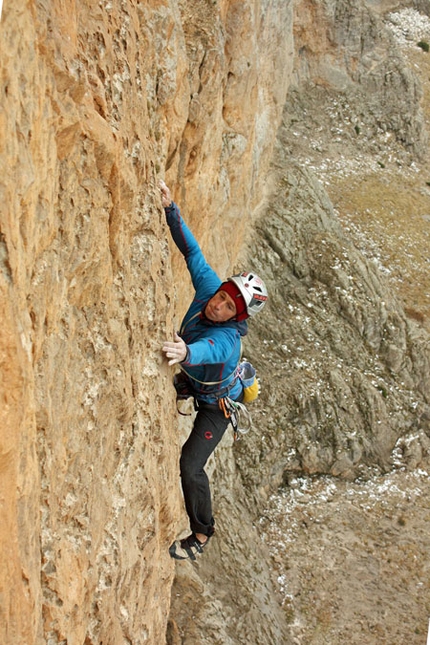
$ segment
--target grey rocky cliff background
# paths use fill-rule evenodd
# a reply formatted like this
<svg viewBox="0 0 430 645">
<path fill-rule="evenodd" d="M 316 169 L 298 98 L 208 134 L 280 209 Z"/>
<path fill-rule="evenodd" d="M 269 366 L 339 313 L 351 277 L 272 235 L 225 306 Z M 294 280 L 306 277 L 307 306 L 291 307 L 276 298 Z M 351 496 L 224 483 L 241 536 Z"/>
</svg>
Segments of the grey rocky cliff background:
<svg viewBox="0 0 430 645">
<path fill-rule="evenodd" d="M 169 643 L 285 643 L 421 643 L 426 633 L 430 591 L 426 577 L 428 468 L 430 444 L 430 340 L 427 314 L 428 282 L 419 280 L 428 268 L 428 213 L 430 198 L 426 168 L 428 113 L 425 107 L 426 60 L 420 52 L 407 55 L 393 33 L 393 26 L 406 34 L 409 47 L 415 46 L 413 23 L 418 14 L 384 17 L 391 10 L 406 8 L 403 3 L 296 3 L 295 7 L 295 65 L 263 201 L 255 213 L 257 229 L 240 266 L 249 263 L 267 279 L 271 298 L 264 314 L 252 321 L 244 355 L 258 366 L 263 392 L 252 408 L 254 429 L 235 445 L 228 436 L 214 460 L 219 535 L 198 567 L 183 565 L 177 568 Z M 403 178 L 413 175 L 413 196 L 403 206 L 401 234 L 423 250 L 417 273 L 421 301 L 407 289 L 409 269 L 407 263 L 396 272 L 390 262 L 390 236 L 375 237 L 393 214 L 391 207 Z M 376 186 L 372 210 L 360 193 L 376 177 L 386 190 Z M 385 208 L 387 215 L 376 232 L 362 214 L 376 221 Z M 415 71 L 422 64 L 422 83 Z"/>
</svg>

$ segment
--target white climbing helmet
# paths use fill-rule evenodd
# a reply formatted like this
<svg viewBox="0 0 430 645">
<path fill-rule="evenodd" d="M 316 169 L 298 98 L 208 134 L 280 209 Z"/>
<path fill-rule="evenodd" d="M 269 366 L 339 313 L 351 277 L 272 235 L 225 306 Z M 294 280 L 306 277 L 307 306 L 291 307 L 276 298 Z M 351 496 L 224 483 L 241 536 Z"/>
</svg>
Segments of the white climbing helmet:
<svg viewBox="0 0 430 645">
<path fill-rule="evenodd" d="M 249 316 L 253 316 L 263 309 L 268 297 L 268 293 L 265 285 L 262 279 L 253 272 L 242 272 L 242 273 L 229 277 L 228 280 L 234 283 L 240 291 L 247 307 L 247 312 Z"/>
</svg>

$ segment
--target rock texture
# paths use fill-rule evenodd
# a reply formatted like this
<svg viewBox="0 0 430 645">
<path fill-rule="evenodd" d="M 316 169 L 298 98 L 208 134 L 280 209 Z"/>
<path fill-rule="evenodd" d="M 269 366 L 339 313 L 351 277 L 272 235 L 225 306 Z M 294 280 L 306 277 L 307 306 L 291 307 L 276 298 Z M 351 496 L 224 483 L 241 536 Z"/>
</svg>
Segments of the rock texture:
<svg viewBox="0 0 430 645">
<path fill-rule="evenodd" d="M 383 470 L 389 466 L 392 451 L 399 436 L 421 429 L 430 430 L 428 336 L 406 318 L 399 303 L 374 265 L 358 254 L 336 219 L 326 194 L 305 169 L 286 171 L 281 135 L 279 148 L 281 176 L 275 171 L 272 213 L 261 226 L 261 237 L 255 251 L 260 269 L 265 265 L 272 295 L 270 309 L 265 322 L 255 321 L 254 330 L 264 348 L 260 356 L 250 347 L 249 353 L 281 388 L 271 387 L 264 402 L 269 416 L 264 422 L 265 434 L 260 437 L 259 460 L 266 460 L 266 452 L 284 455 L 284 464 L 277 459 L 277 485 L 288 470 L 309 473 L 322 472 L 351 477 L 361 474 L 364 466 L 378 466 Z M 247 476 L 258 477 L 252 461 L 246 467 Z M 249 451 L 244 454 L 245 460 L 252 459 Z M 268 325 L 272 333 L 268 338 Z"/>
<path fill-rule="evenodd" d="M 172 325 L 171 285 L 168 252 L 151 163 L 154 145 L 149 135 L 150 120 L 140 86 L 149 70 L 136 71 L 138 57 L 124 54 L 127 48 L 136 52 L 138 33 L 142 39 L 139 12 L 105 7 L 41 4 L 32 12 L 26 3 L 16 3 L 4 10 L 2 22 L 4 129 L 1 226 L 3 249 L 2 294 L 10 309 L 9 325 L 2 329 L 2 346 L 10 352 L 5 369 L 5 392 L 11 376 L 16 372 L 15 415 L 11 408 L 6 428 L 16 439 L 2 448 L 2 456 L 11 473 L 7 493 L 15 510 L 1 526 L 10 543 L 10 576 L 2 576 L 4 600 L 3 642 L 143 642 L 164 632 L 172 570 L 165 548 L 175 532 L 178 497 L 165 495 L 166 484 L 175 492 L 177 447 L 170 439 L 169 374 L 162 366 L 158 350 L 166 328 Z M 166 593 L 159 593 L 160 580 L 166 581 Z M 168 15 L 172 30 L 176 21 Z M 143 113 L 135 123 L 137 109 Z"/>
<path fill-rule="evenodd" d="M 1 513 L 1 642 L 6 643 L 162 643 L 166 629 L 174 567 L 166 549 L 177 533 L 180 504 L 178 484 L 178 445 L 170 370 L 161 363 L 160 344 L 177 326 L 191 288 L 176 257 L 172 276 L 169 247 L 157 187 L 159 177 L 168 180 L 218 271 L 231 270 L 267 168 L 287 89 L 292 60 L 291 9 L 289 2 L 244 2 L 162 1 L 130 2 L 12 2 L 3 7 L 1 26 L 2 101 L 0 271 L 3 320 L 0 345 L 2 366 Z M 237 222 L 237 235 L 230 236 L 232 224 Z"/>
</svg>

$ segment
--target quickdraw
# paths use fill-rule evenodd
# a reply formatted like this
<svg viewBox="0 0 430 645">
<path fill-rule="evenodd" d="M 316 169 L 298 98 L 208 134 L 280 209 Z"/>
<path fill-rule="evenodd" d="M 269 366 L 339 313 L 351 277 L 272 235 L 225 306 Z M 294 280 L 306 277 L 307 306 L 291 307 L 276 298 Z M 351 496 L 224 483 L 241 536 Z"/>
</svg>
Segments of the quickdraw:
<svg viewBox="0 0 430 645">
<path fill-rule="evenodd" d="M 219 408 L 223 411 L 225 418 L 229 418 L 233 428 L 235 441 L 239 440 L 241 435 L 247 434 L 252 427 L 252 419 L 245 405 L 228 397 L 219 399 Z M 240 418 L 242 413 L 246 421 L 246 427 L 240 427 Z"/>
</svg>

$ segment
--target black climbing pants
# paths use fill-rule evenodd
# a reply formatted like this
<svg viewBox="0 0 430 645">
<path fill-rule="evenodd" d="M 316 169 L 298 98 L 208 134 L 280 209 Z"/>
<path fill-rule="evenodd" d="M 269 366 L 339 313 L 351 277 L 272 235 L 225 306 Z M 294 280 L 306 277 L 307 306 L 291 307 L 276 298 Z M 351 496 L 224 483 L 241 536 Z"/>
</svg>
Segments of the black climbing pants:
<svg viewBox="0 0 430 645">
<path fill-rule="evenodd" d="M 191 433 L 183 447 L 180 462 L 181 481 L 187 513 L 190 519 L 190 527 L 193 532 L 210 536 L 214 531 L 214 519 L 212 513 L 212 506 L 211 495 L 208 477 L 204 469 L 208 459 L 222 438 L 228 426 L 229 422 L 217 405 L 203 405 L 198 410 Z"/>
</svg>

